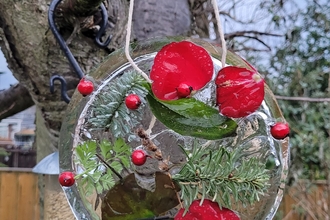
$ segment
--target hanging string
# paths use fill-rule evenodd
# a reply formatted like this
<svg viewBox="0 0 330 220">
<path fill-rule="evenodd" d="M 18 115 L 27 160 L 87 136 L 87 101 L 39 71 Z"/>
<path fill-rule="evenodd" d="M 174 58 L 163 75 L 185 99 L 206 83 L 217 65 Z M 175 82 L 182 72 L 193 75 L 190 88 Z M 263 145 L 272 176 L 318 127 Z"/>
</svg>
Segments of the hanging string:
<svg viewBox="0 0 330 220">
<path fill-rule="evenodd" d="M 128 17 L 127 29 L 125 45 L 125 54 L 127 59 L 132 66 L 142 77 L 146 79 L 147 82 L 151 83 L 151 81 L 147 74 L 142 71 L 135 63 L 131 57 L 129 52 L 130 44 L 130 38 L 132 30 L 132 20 L 134 5 L 134 0 L 130 0 L 129 12 Z"/>
<path fill-rule="evenodd" d="M 225 67 L 227 51 L 226 43 L 223 30 L 222 29 L 221 21 L 220 19 L 220 15 L 218 7 L 217 0 L 212 0 L 212 3 L 216 20 L 216 21 L 218 28 L 219 36 L 220 34 L 221 43 L 222 51 L 223 49 L 221 60 L 222 68 Z"/>
</svg>

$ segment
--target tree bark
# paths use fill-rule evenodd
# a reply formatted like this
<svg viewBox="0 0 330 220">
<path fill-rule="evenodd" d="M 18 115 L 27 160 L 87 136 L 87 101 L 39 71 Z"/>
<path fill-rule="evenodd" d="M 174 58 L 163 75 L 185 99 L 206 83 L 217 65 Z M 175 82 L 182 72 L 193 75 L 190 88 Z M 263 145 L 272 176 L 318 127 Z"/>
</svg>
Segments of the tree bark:
<svg viewBox="0 0 330 220">
<path fill-rule="evenodd" d="M 158 1 L 152 0 L 137 0 L 135 6 L 135 10 L 133 16 L 133 31 L 135 39 L 139 41 L 142 41 L 149 38 L 165 36 L 171 36 L 182 35 L 187 34 L 190 29 L 191 21 L 192 20 L 189 6 L 188 1 L 182 0 L 181 1 L 175 0 Z"/>
<path fill-rule="evenodd" d="M 25 107 L 35 103 L 37 109 L 36 120 L 36 130 L 37 162 L 56 149 L 62 120 L 67 104 L 61 100 L 58 84 L 54 95 L 49 92 L 49 80 L 51 76 L 57 74 L 62 76 L 67 80 L 69 97 L 73 93 L 78 83 L 78 79 L 49 29 L 47 18 L 49 1 L 33 0 L 20 1 L 0 0 L 0 46 L 7 60 L 10 69 L 20 84 L 12 89 L 19 89 L 25 100 Z M 189 30 L 191 18 L 188 0 L 168 0 L 164 1 L 154 0 L 137 0 L 134 13 L 133 34 L 137 40 L 143 40 L 149 37 L 186 34 Z M 112 51 L 122 46 L 125 38 L 128 1 L 123 0 L 108 0 L 109 26 L 108 30 L 112 36 L 112 43 L 105 49 L 98 48 L 90 37 L 84 34 L 80 27 L 80 23 L 73 23 L 71 27 L 61 26 L 61 33 L 65 39 L 70 38 L 70 48 L 84 72 L 87 73 Z M 5 101 L 5 105 L 1 108 L 0 115 L 8 115 L 13 103 L 19 100 L 12 96 L 15 101 Z M 63 219 L 60 212 L 57 219 Z M 84 21 L 83 17 L 74 21 Z M 9 94 L 10 90 L 2 94 Z M 43 197 L 40 204 L 44 204 Z"/>
<path fill-rule="evenodd" d="M 17 84 L 10 87 L 10 88 L 6 90 L 0 91 L 0 98 L 1 102 L 0 109 L 0 121 L 3 119 L 13 115 L 22 111 L 34 105 L 34 103 L 28 91 L 25 87 L 20 84 Z"/>
</svg>

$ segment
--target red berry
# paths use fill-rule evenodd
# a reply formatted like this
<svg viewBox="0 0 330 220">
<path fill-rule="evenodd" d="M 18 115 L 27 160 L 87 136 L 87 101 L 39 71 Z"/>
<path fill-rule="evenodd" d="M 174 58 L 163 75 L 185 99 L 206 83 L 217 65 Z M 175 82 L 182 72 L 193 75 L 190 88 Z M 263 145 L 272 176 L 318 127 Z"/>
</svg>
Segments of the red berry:
<svg viewBox="0 0 330 220">
<path fill-rule="evenodd" d="M 94 89 L 94 86 L 92 82 L 88 80 L 87 80 L 84 78 L 82 78 L 79 83 L 78 86 L 78 91 L 84 96 L 88 95 L 92 93 Z"/>
<path fill-rule="evenodd" d="M 141 101 L 139 96 L 134 94 L 132 94 L 128 95 L 125 99 L 125 103 L 128 109 L 134 110 L 139 108 L 138 107 L 141 105 Z"/>
<path fill-rule="evenodd" d="M 198 90 L 204 87 L 211 79 L 213 75 L 213 62 L 211 57 L 205 49 L 191 42 L 185 41 L 180 42 L 173 42 L 165 46 L 157 53 L 150 73 L 150 77 L 152 81 L 152 91 L 157 98 L 163 100 L 175 100 L 181 97 L 177 90 L 181 83 L 191 86 L 194 90 Z"/>
<path fill-rule="evenodd" d="M 74 175 L 72 172 L 67 171 L 62 173 L 59 176 L 59 183 L 63 186 L 68 187 L 72 186 L 75 182 Z"/>
<path fill-rule="evenodd" d="M 286 138 L 289 134 L 290 130 L 288 123 L 285 123 L 279 122 L 277 123 L 272 126 L 271 127 L 270 131 L 272 136 L 276 139 L 282 139 Z"/>
<path fill-rule="evenodd" d="M 134 150 L 131 156 L 132 163 L 136 165 L 136 166 L 140 166 L 142 165 L 146 162 L 147 156 L 145 151 L 140 149 L 136 150 Z"/>
<path fill-rule="evenodd" d="M 187 85 L 188 84 L 182 83 L 176 88 L 177 92 L 177 96 L 180 98 L 184 98 L 190 95 L 193 89 L 192 87 Z"/>
<path fill-rule="evenodd" d="M 232 66 L 227 67 L 223 68 L 219 71 L 217 76 L 215 82 L 217 86 L 217 103 L 219 106 L 219 111 L 224 115 L 228 117 L 235 118 L 244 117 L 252 113 L 257 110 L 260 106 L 264 98 L 264 81 L 261 77 L 255 70 L 251 71 L 251 70 L 245 68 Z"/>
<path fill-rule="evenodd" d="M 197 200 L 193 201 L 189 208 L 188 212 L 183 216 L 185 209 L 181 208 L 174 218 L 174 220 L 240 220 L 236 213 L 229 209 L 222 207 L 222 209 L 221 210 L 218 204 L 218 203 L 210 201 L 212 200 L 205 199 L 202 204 L 201 206 L 200 204 L 201 200 Z"/>
</svg>

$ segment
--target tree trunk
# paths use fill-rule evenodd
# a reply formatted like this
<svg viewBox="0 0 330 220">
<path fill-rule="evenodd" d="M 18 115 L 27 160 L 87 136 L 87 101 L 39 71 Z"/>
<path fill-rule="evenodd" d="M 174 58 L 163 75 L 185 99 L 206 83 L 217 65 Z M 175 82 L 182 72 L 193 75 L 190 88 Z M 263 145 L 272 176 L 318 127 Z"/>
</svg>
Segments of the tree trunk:
<svg viewBox="0 0 330 220">
<path fill-rule="evenodd" d="M 62 120 L 67 104 L 61 100 L 59 85 L 56 85 L 56 94 L 51 94 L 49 90 L 49 80 L 51 76 L 57 74 L 63 76 L 67 81 L 69 97 L 73 93 L 78 83 L 78 79 L 49 29 L 47 17 L 49 1 L 33 0 L 18 1 L 6 0 L 0 0 L 0 46 L 15 77 L 20 83 L 19 87 L 25 87 L 31 97 L 20 101 L 25 106 L 31 105 L 31 98 L 37 107 L 36 122 L 36 131 L 37 161 L 56 150 Z M 136 40 L 143 40 L 151 37 L 181 35 L 189 32 L 191 21 L 188 0 L 168 0 L 164 1 L 154 0 L 136 0 L 133 25 L 133 35 Z M 91 38 L 79 31 L 70 36 L 72 29 L 80 26 L 80 22 L 68 28 L 63 26 L 61 32 L 65 39 L 71 38 L 69 47 L 85 73 L 87 73 L 103 59 L 108 53 L 122 46 L 126 31 L 125 27 L 127 15 L 128 2 L 123 0 L 108 0 L 109 27 L 112 37 L 112 43 L 105 49 L 101 49 L 96 46 Z M 61 217 L 63 210 L 69 210 L 65 200 L 65 206 L 55 219 L 70 219 L 67 217 Z M 50 200 L 45 203 L 41 197 L 41 204 L 47 203 L 51 209 L 54 204 L 60 202 Z M 10 109 L 11 105 L 7 104 L 4 109 Z M 79 18 L 74 21 L 83 21 L 85 18 Z M 0 110 L 0 121 L 2 112 Z"/>
</svg>

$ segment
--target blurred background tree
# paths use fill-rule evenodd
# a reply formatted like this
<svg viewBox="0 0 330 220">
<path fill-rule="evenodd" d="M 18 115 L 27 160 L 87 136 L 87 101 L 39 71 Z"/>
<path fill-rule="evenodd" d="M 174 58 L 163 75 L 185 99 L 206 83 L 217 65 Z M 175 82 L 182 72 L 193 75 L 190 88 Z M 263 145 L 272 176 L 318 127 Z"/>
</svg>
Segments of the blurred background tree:
<svg viewBox="0 0 330 220">
<path fill-rule="evenodd" d="M 323 179 L 327 179 L 330 166 L 329 162 L 330 152 L 330 144 L 329 140 L 330 130 L 330 40 L 330 6 L 328 1 L 306 1 L 306 7 L 297 11 L 292 17 L 288 16 L 283 17 L 278 21 L 278 25 L 290 27 L 285 35 L 285 40 L 283 44 L 276 46 L 275 53 L 271 58 L 269 64 L 262 67 L 263 71 L 267 72 L 266 77 L 274 92 L 278 96 L 279 102 L 286 118 L 291 126 L 291 142 L 292 164 L 290 172 L 291 179 L 303 178 L 312 180 Z"/>
<path fill-rule="evenodd" d="M 288 186 L 294 186 L 287 188 L 290 198 L 296 200 L 296 210 L 304 217 L 308 216 L 314 219 L 329 219 L 330 215 L 329 207 L 330 203 L 330 87 L 330 8 L 329 1 L 301 0 L 295 9 L 291 9 L 292 13 L 285 13 L 280 16 L 276 16 L 276 25 L 280 28 L 285 27 L 286 32 L 284 36 L 283 43 L 276 45 L 269 62 L 264 63 L 259 66 L 259 70 L 265 73 L 267 82 L 277 96 L 281 108 L 291 128 L 290 140 L 291 146 L 291 164 L 288 181 Z M 279 217 L 277 219 L 294 219 L 290 215 Z M 302 3 L 305 7 L 299 7 Z M 315 183 L 326 183 L 320 185 Z M 301 180 L 305 180 L 302 185 Z"/>
</svg>

